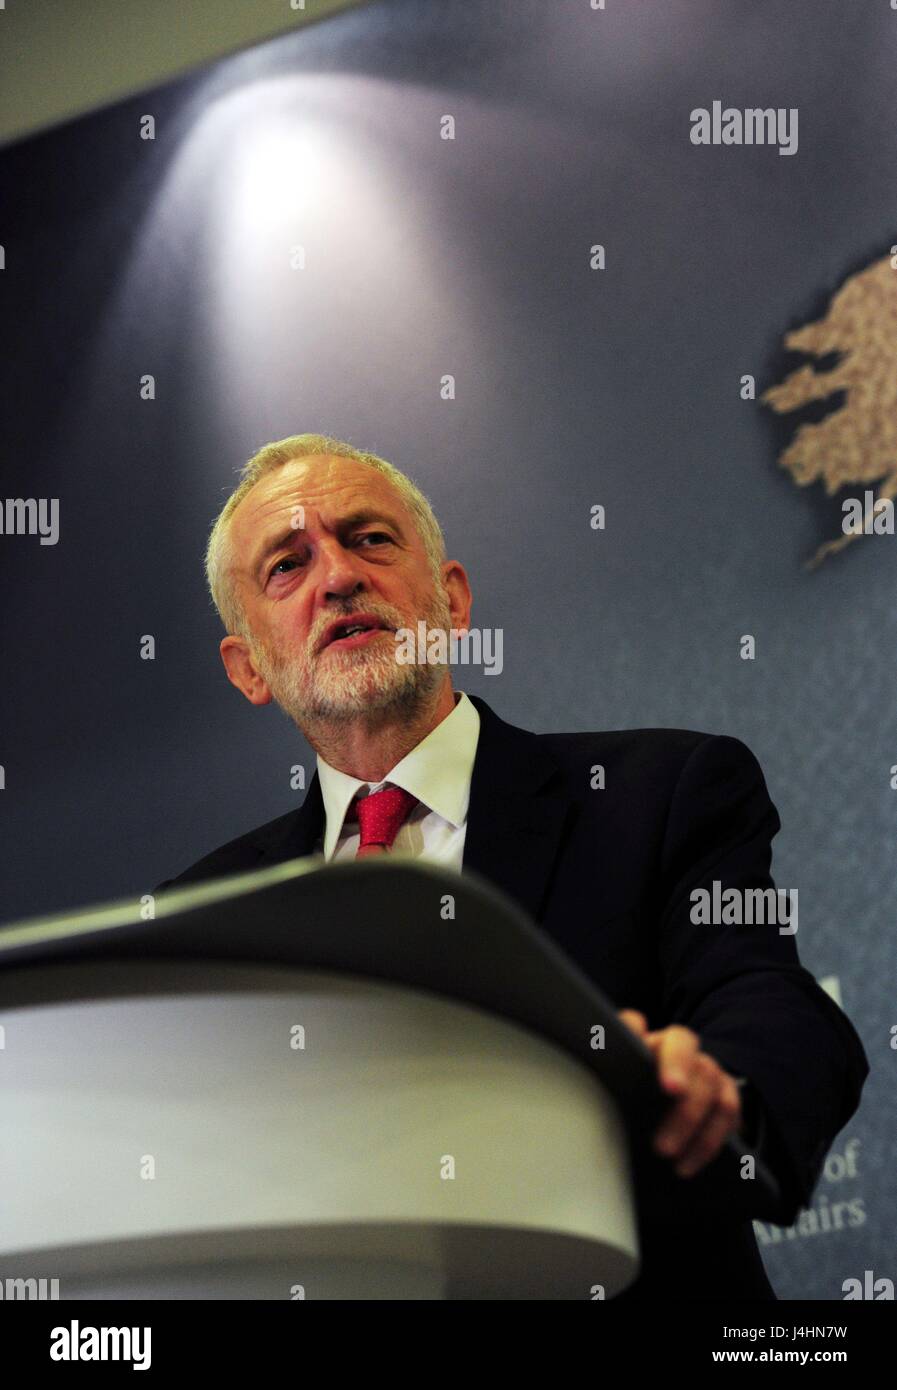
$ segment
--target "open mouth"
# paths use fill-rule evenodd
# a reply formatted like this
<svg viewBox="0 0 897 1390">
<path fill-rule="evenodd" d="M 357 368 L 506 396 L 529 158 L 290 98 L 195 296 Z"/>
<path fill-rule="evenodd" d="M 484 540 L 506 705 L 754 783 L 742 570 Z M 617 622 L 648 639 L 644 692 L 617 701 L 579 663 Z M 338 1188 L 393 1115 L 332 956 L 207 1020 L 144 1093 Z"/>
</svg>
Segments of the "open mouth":
<svg viewBox="0 0 897 1390">
<path fill-rule="evenodd" d="M 325 635 L 323 648 L 336 647 L 342 649 L 353 649 L 371 642 L 378 636 L 392 631 L 378 619 L 360 616 L 340 621 L 332 625 Z"/>
</svg>

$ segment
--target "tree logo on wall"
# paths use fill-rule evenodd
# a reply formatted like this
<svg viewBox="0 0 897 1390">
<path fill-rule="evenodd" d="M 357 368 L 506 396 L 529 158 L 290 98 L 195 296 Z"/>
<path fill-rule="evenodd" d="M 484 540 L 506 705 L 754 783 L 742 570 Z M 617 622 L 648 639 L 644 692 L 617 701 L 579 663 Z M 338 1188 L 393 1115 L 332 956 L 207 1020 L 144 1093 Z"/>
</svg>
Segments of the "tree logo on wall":
<svg viewBox="0 0 897 1390">
<path fill-rule="evenodd" d="M 893 531 L 894 499 L 897 494 L 897 246 L 889 254 L 848 278 L 831 299 L 825 317 L 785 334 L 784 347 L 820 358 L 837 354 L 837 363 L 820 372 L 807 363 L 764 392 L 760 399 L 781 415 L 843 392 L 844 403 L 817 423 L 802 424 L 778 459 L 799 487 L 822 482 L 829 497 L 847 486 L 868 489 L 862 523 L 857 526 L 845 501 L 844 535 L 820 545 L 807 564 L 813 568 L 863 535 Z"/>
</svg>

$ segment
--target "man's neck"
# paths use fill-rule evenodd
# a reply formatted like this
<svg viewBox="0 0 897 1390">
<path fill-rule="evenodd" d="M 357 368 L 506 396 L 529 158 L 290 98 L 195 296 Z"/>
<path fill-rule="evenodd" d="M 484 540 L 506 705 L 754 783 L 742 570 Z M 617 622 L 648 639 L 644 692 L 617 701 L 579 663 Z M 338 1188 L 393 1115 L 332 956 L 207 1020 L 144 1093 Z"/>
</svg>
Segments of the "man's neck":
<svg viewBox="0 0 897 1390">
<path fill-rule="evenodd" d="M 399 716 L 386 714 L 382 720 L 359 720 L 348 724 L 322 725 L 302 730 L 314 751 L 332 767 L 362 781 L 375 784 L 383 780 L 388 772 L 452 712 L 456 703 L 456 695 L 452 688 L 450 679 L 446 679 L 436 697 L 410 715 L 404 709 Z"/>
</svg>

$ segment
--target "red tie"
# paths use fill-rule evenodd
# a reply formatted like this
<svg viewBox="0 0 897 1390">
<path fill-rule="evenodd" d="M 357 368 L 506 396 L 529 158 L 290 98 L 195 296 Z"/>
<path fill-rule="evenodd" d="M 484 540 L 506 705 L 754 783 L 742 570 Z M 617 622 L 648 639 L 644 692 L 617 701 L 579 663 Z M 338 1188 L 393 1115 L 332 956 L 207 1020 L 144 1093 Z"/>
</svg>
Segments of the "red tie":
<svg viewBox="0 0 897 1390">
<path fill-rule="evenodd" d="M 400 787 L 388 786 L 378 791 L 356 800 L 354 806 L 360 827 L 360 842 L 355 859 L 385 853 L 392 847 L 400 826 L 418 803 L 418 799 Z"/>
</svg>

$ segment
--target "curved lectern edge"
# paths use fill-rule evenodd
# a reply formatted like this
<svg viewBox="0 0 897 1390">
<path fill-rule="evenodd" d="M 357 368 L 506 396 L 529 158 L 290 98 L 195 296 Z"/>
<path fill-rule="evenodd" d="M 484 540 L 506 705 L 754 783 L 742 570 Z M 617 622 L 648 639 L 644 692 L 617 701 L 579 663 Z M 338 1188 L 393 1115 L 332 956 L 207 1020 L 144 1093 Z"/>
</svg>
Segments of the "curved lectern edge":
<svg viewBox="0 0 897 1390">
<path fill-rule="evenodd" d="M 153 898 L 150 918 L 144 899 L 126 898 L 73 913 L 46 915 L 0 928 L 0 990 L 6 969 L 86 958 L 219 958 L 333 969 L 408 984 L 489 1009 L 554 1040 L 595 1072 L 617 1101 L 633 1142 L 654 1174 L 661 1175 L 661 1160 L 647 1154 L 647 1140 L 670 1101 L 657 1082 L 654 1058 L 643 1042 L 620 1021 L 616 1009 L 587 976 L 507 895 L 479 874 L 401 857 L 329 865 L 315 855 L 197 884 L 167 889 Z M 726 1192 L 725 1206 L 750 1194 L 750 1216 L 773 1218 L 781 1210 L 778 1184 L 756 1157 L 757 1179 L 747 1187 L 738 1181 L 738 1168 L 747 1151 L 734 1136 L 703 1176 L 675 1184 L 676 1199 L 689 1202 Z M 447 892 L 463 903 L 450 935 L 438 938 L 438 951 L 421 934 L 420 921 Z M 365 904 L 365 934 L 339 932 L 362 896 Z M 591 1042 L 596 1025 L 604 1030 L 604 1047 L 596 1049 Z M 247 931 L 245 908 L 257 909 Z M 502 978 L 495 979 L 495 958 L 502 960 Z M 294 930 L 305 906 L 302 932 Z"/>
</svg>

